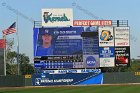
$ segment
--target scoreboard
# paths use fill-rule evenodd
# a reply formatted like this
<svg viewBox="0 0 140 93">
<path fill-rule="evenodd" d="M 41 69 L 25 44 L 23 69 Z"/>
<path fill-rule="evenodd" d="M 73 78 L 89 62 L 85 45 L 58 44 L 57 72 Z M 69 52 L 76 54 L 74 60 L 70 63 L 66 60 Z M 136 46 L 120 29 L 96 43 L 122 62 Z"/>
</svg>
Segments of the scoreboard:
<svg viewBox="0 0 140 93">
<path fill-rule="evenodd" d="M 35 68 L 50 69 L 68 68 L 83 68 L 85 64 L 84 65 L 83 58 L 82 43 L 82 39 L 81 34 L 84 30 L 84 28 L 82 27 L 61 27 L 57 28 L 34 28 L 34 64 Z M 50 45 L 51 43 L 50 47 L 46 48 L 42 46 L 48 44 L 50 39 L 48 38 L 51 38 Z M 46 38 L 44 41 L 43 37 L 46 36 Z M 46 39 L 46 43 L 45 41 Z"/>
<path fill-rule="evenodd" d="M 84 31 L 84 27 L 51 27 L 49 28 L 34 28 L 34 66 L 35 68 L 48 69 L 61 69 L 80 68 L 90 68 L 107 67 L 111 67 L 115 66 L 124 65 L 130 66 L 130 54 L 129 35 L 129 27 L 121 27 L 115 28 L 115 30 L 114 31 L 112 27 L 110 28 L 108 27 L 109 31 L 113 31 L 109 33 L 114 33 L 115 33 L 115 37 L 114 34 L 110 35 L 115 38 L 114 39 L 114 40 L 105 41 L 103 40 L 99 40 L 102 39 L 100 36 L 102 30 L 107 29 L 107 27 L 101 29 L 101 31 Z M 104 44 L 104 46 L 98 46 L 102 44 Z M 111 43 L 115 41 L 115 44 Z M 121 44 L 126 44 L 124 45 L 119 45 Z M 108 45 L 109 42 L 111 45 Z M 102 43 L 102 42 L 104 42 L 106 43 Z"/>
<path fill-rule="evenodd" d="M 34 66 L 35 68 L 48 69 L 70 68 L 88 68 L 99 67 L 99 58 L 98 53 L 99 55 L 98 44 L 98 32 L 84 32 L 84 28 L 82 27 L 60 27 L 54 28 L 34 28 Z M 50 45 L 50 47 L 46 48 L 42 45 Z M 46 36 L 46 39 L 43 38 Z M 49 41 L 50 39 L 50 43 Z"/>
<path fill-rule="evenodd" d="M 35 61 L 35 67 L 38 67 L 50 69 L 65 68 L 83 68 L 83 64 L 84 66 L 83 62 L 82 57 L 83 59 L 82 55 L 70 55 L 68 56 L 51 56 L 47 57 L 35 58 L 34 63 Z"/>
</svg>

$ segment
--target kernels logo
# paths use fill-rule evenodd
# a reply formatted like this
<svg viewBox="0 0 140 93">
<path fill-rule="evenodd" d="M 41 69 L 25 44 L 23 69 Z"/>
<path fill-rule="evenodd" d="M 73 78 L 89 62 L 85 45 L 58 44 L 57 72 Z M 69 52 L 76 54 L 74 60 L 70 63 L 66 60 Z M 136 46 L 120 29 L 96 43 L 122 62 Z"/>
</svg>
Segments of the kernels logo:
<svg viewBox="0 0 140 93">
<path fill-rule="evenodd" d="M 55 22 L 59 22 L 70 21 L 70 18 L 69 20 L 65 13 L 61 15 L 53 15 L 53 14 L 48 12 L 44 12 L 43 17 L 45 23 L 52 22 L 52 23 Z"/>
<path fill-rule="evenodd" d="M 102 30 L 100 37 L 101 40 L 104 41 L 109 41 L 113 39 L 113 36 L 112 36 L 110 31 L 106 30 Z"/>
</svg>

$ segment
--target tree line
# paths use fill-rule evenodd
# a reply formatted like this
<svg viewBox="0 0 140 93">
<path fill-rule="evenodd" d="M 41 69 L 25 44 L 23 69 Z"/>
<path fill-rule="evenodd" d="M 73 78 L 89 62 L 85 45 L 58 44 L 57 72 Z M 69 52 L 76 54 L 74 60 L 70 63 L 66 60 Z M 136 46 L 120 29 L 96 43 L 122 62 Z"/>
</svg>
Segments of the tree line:
<svg viewBox="0 0 140 93">
<path fill-rule="evenodd" d="M 16 58 L 17 60 L 17 55 L 19 55 L 18 58 L 19 56 L 20 70 L 20 75 L 33 74 L 34 72 L 33 62 L 31 65 L 29 57 L 27 56 L 23 53 L 21 53 L 17 54 L 17 52 L 12 50 L 14 44 L 14 40 L 7 40 L 7 41 L 6 44 L 7 42 L 6 53 L 6 74 L 9 75 L 17 75 L 18 73 L 18 67 L 17 62 Z"/>
</svg>

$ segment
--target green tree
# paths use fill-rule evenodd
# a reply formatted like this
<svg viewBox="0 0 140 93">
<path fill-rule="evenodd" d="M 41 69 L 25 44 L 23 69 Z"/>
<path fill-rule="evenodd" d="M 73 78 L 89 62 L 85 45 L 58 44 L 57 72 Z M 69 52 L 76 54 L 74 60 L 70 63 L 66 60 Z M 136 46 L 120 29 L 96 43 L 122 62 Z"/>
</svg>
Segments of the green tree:
<svg viewBox="0 0 140 93">
<path fill-rule="evenodd" d="M 29 74 L 33 74 L 34 73 L 34 69 L 32 65 L 30 64 L 24 63 L 26 64 L 22 64 L 21 67 L 21 73 L 22 75 Z"/>
<path fill-rule="evenodd" d="M 7 44 L 6 53 L 6 58 L 7 56 L 6 60 L 6 64 L 7 68 L 6 66 L 7 72 L 7 74 L 12 75 L 17 75 L 18 70 L 17 61 L 17 52 L 13 51 L 12 52 L 12 48 L 14 44 L 14 39 L 7 39 L 6 46 Z M 20 70 L 21 75 L 29 74 L 33 74 L 34 73 L 34 69 L 32 65 L 31 66 L 29 57 L 24 54 L 19 54 L 20 69 L 21 71 Z"/>
<path fill-rule="evenodd" d="M 28 63 L 30 62 L 29 57 L 24 54 L 19 54 L 20 69 L 20 71 L 22 75 L 29 74 L 33 74 L 34 73 L 34 69 L 32 65 Z M 7 74 L 17 74 L 17 68 L 18 70 L 17 63 L 16 57 L 17 59 L 17 54 L 14 50 L 13 52 L 8 52 L 7 55 L 7 63 L 8 61 L 7 66 Z"/>
<path fill-rule="evenodd" d="M 16 64 L 8 64 L 7 62 L 6 67 L 7 70 L 6 71 L 7 75 L 17 75 L 17 70 L 18 68 Z"/>
<path fill-rule="evenodd" d="M 14 64 L 16 61 L 17 53 L 14 51 L 9 51 L 8 53 L 7 51 L 7 55 L 6 62 L 9 64 Z"/>
</svg>

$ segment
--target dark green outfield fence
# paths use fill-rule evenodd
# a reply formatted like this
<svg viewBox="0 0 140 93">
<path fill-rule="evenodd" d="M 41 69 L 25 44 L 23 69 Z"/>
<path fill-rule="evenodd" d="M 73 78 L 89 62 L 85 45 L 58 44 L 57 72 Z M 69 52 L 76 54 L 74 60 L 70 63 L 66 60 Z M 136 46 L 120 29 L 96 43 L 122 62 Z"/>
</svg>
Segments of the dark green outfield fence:
<svg viewBox="0 0 140 93">
<path fill-rule="evenodd" d="M 24 76 L 19 76 L 9 75 L 11 76 L 7 75 L 9 76 L 0 76 L 0 86 L 5 86 L 3 87 L 7 86 L 5 87 L 18 86 L 24 86 L 24 80 L 25 82 Z"/>
<path fill-rule="evenodd" d="M 103 83 L 106 84 L 113 84 L 126 83 L 140 83 L 140 72 L 114 72 L 112 73 L 104 73 L 104 78 Z"/>
<path fill-rule="evenodd" d="M 140 83 L 140 72 L 113 72 L 109 73 L 104 73 L 103 76 L 103 84 L 114 84 L 129 83 Z M 13 87 L 32 86 L 32 79 L 30 78 L 25 78 L 25 76 L 21 76 L 12 75 L 8 76 L 0 76 L 0 87 Z"/>
<path fill-rule="evenodd" d="M 32 86 L 32 82 L 31 78 L 25 78 L 25 76 L 20 76 L 12 75 L 9 75 L 5 76 L 0 76 L 0 87 L 14 87 L 27 86 Z"/>
</svg>

